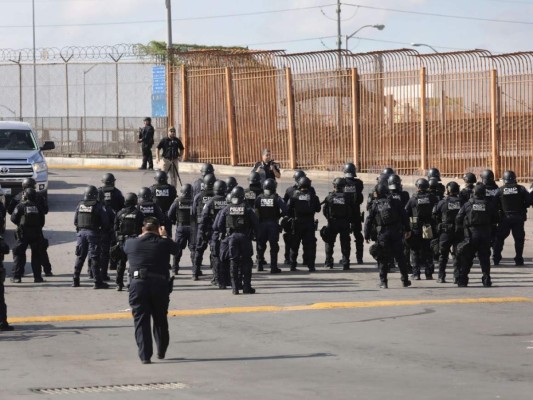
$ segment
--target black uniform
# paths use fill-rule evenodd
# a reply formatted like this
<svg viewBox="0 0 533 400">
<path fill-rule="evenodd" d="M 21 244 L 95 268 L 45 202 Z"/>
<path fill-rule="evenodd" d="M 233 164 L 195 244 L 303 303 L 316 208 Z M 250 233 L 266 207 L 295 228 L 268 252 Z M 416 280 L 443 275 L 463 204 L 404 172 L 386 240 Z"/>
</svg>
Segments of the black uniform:
<svg viewBox="0 0 533 400">
<path fill-rule="evenodd" d="M 491 202 L 484 199 L 479 199 L 474 197 L 463 205 L 456 218 L 456 230 L 460 232 L 463 229 L 464 238 L 470 245 L 463 247 L 463 242 L 458 245 L 458 249 L 459 277 L 457 282 L 459 286 L 467 286 L 469 280 L 468 275 L 473 264 L 474 257 L 477 253 L 483 275 L 482 280 L 484 286 L 492 286 L 490 275 L 490 243 L 491 231 L 498 222 L 498 215 L 496 210 Z"/>
<path fill-rule="evenodd" d="M 141 129 L 139 133 L 139 140 L 141 140 L 141 148 L 143 157 L 142 162 L 141 169 L 153 169 L 153 162 L 152 147 L 154 144 L 154 133 L 155 135 L 154 129 L 152 125 L 148 124 Z"/>
<path fill-rule="evenodd" d="M 124 249 L 124 244 L 127 239 L 137 237 L 141 232 L 144 216 L 135 205 L 132 205 L 124 208 L 117 213 L 114 220 L 114 224 L 113 228 L 121 250 L 118 260 L 116 282 L 118 290 L 122 290 L 124 283 L 124 276 L 126 267 L 127 259 Z"/>
<path fill-rule="evenodd" d="M 364 186 L 362 181 L 357 178 L 345 177 L 346 185 L 343 192 L 349 194 L 351 198 L 352 210 L 349 221 L 352 234 L 353 232 L 356 248 L 356 257 L 358 264 L 363 264 L 364 244 L 364 240 L 362 232 L 362 223 L 363 221 L 360 208 L 364 200 L 363 193 Z"/>
<path fill-rule="evenodd" d="M 191 234 L 194 241 L 193 245 L 194 253 L 192 274 L 195 279 L 202 275 L 201 267 L 204 253 L 207 248 L 208 240 L 203 240 L 199 229 L 202 217 L 202 211 L 207 202 L 214 197 L 214 192 L 212 188 L 210 189 L 202 189 L 196 196 L 193 201 L 191 212 L 192 230 Z"/>
<path fill-rule="evenodd" d="M 301 191 L 297 189 L 287 203 L 288 209 L 288 215 L 293 219 L 291 237 L 292 238 L 290 260 L 291 271 L 296 271 L 298 249 L 301 241 L 303 249 L 303 263 L 308 266 L 310 272 L 315 271 L 316 245 L 314 215 L 321 210 L 320 202 L 317 196 L 310 190 Z"/>
<path fill-rule="evenodd" d="M 459 198 L 461 202 L 462 205 L 469 201 L 473 194 L 474 187 L 474 183 L 467 183 L 464 188 L 460 191 Z"/>
<path fill-rule="evenodd" d="M 184 196 L 179 196 L 172 204 L 168 212 L 168 217 L 172 224 L 176 224 L 175 240 L 178 245 L 178 250 L 173 261 L 173 271 L 177 274 L 179 270 L 179 265 L 184 248 L 188 245 L 191 258 L 191 263 L 194 263 L 194 249 L 192 245 L 191 234 L 191 218 L 192 198 Z"/>
<path fill-rule="evenodd" d="M 163 213 L 167 216 L 170 208 L 177 196 L 177 191 L 175 187 L 169 184 L 156 184 L 151 187 L 151 191 L 153 194 L 153 199 L 155 203 L 159 206 Z M 172 235 L 172 225 L 170 221 L 166 219 L 165 227 L 167 232 L 170 238 Z"/>
<path fill-rule="evenodd" d="M 376 225 L 377 231 L 377 247 L 378 245 L 377 257 L 380 279 L 383 288 L 388 286 L 388 276 L 389 268 L 395 258 L 401 273 L 401 279 L 404 287 L 409 286 L 408 272 L 402 244 L 403 234 L 410 231 L 409 221 L 405 209 L 400 201 L 391 196 L 379 198 L 373 200 L 364 227 L 364 235 L 366 240 L 371 240 L 371 235 L 372 227 Z"/>
<path fill-rule="evenodd" d="M 158 358 L 164 358 L 169 342 L 169 334 L 167 317 L 170 291 L 169 282 L 169 271 L 170 255 L 177 253 L 178 245 L 169 238 L 163 238 L 156 234 L 148 232 L 139 237 L 126 240 L 124 249 L 130 265 L 129 270 L 130 280 L 129 299 L 135 326 L 135 335 L 140 359 L 144 362 L 150 361 L 153 351 L 151 328 L 151 317 L 154 324 L 153 331 L 157 349 Z"/>
<path fill-rule="evenodd" d="M 264 256 L 266 251 L 266 246 L 268 241 L 270 248 L 270 264 L 271 272 L 279 272 L 278 265 L 279 241 L 279 219 L 287 214 L 287 205 L 277 193 L 267 194 L 262 193 L 258 196 L 255 201 L 254 207 L 260 222 L 257 233 L 257 249 L 258 269 L 262 270 L 261 262 L 265 260 Z"/>
<path fill-rule="evenodd" d="M 267 179 L 271 179 L 276 180 L 276 177 L 273 171 L 274 169 L 278 172 L 280 172 L 280 168 L 278 164 L 271 160 L 267 163 L 260 161 L 255 164 L 251 171 L 252 172 L 258 172 L 260 176 L 260 182 L 263 183 Z M 259 171 L 257 171 L 258 169 L 259 167 Z"/>
<path fill-rule="evenodd" d="M 453 250 L 454 281 L 457 281 L 459 272 L 456 256 L 456 247 L 458 243 L 462 238 L 460 234 L 459 237 L 456 233 L 455 223 L 456 217 L 461 207 L 460 197 L 451 195 L 441 200 L 434 208 L 433 213 L 433 217 L 437 225 L 437 229 L 439 244 L 439 266 L 438 277 L 440 282 L 445 282 L 446 272 L 446 266 L 448 261 L 450 250 Z"/>
<path fill-rule="evenodd" d="M 163 151 L 162 157 L 170 161 L 173 161 L 180 157 L 181 154 L 183 154 L 184 148 L 183 144 L 179 138 L 176 137 L 172 138 L 166 137 L 161 139 L 156 148 L 164 150 Z M 171 171 L 164 171 L 168 174 L 171 174 Z"/>
<path fill-rule="evenodd" d="M 121 191 L 112 185 L 107 185 L 98 188 L 98 192 L 99 198 L 105 207 L 108 213 L 108 217 L 110 222 L 114 221 L 116 213 L 124 207 L 124 197 Z M 108 269 L 115 270 L 117 269 L 117 263 L 110 258 L 110 248 L 118 243 L 111 225 L 109 230 L 101 232 L 101 247 L 102 245 L 100 262 L 103 278 L 108 279 L 107 273 Z"/>
<path fill-rule="evenodd" d="M 13 250 L 13 257 L 14 261 L 13 268 L 13 278 L 20 279 L 24 274 L 24 270 L 26 262 L 26 250 L 29 245 L 31 249 L 31 265 L 35 282 L 43 282 L 42 276 L 40 256 L 42 252 L 43 240 L 42 229 L 45 223 L 45 215 L 39 208 L 35 202 L 28 200 L 19 203 L 15 208 L 11 217 L 11 221 L 17 226 L 16 235 L 16 241 Z"/>
<path fill-rule="evenodd" d="M 410 220 L 412 236 L 410 243 L 411 249 L 411 262 L 413 270 L 413 276 L 416 280 L 420 278 L 421 269 L 423 268 L 427 279 L 432 279 L 433 269 L 433 265 L 432 254 L 430 246 L 430 242 L 432 238 L 423 238 L 423 229 L 427 229 L 431 228 L 434 237 L 436 234 L 436 228 L 432 216 L 432 211 L 437 202 L 436 197 L 429 192 L 419 191 L 412 196 L 405 207 L 408 216 Z"/>
<path fill-rule="evenodd" d="M 353 194 L 339 191 L 330 193 L 324 200 L 323 213 L 327 220 L 327 225 L 325 235 L 325 252 L 326 254 L 325 267 L 329 268 L 333 268 L 333 253 L 337 235 L 340 235 L 341 252 L 343 257 L 341 261 L 344 270 L 348 270 L 350 263 L 350 253 L 351 249 L 350 242 L 350 221 L 353 221 L 352 213 L 355 212 L 359 214 L 359 206 L 356 208 L 353 207 Z"/>
<path fill-rule="evenodd" d="M 245 194 L 245 199 L 247 206 L 253 210 L 255 207 L 256 198 L 263 192 L 262 188 L 260 184 L 256 185 L 250 185 L 249 188 L 248 188 L 244 190 Z"/>
<path fill-rule="evenodd" d="M 495 199 L 496 204 L 501 217 L 496 234 L 493 250 L 493 256 L 494 264 L 498 265 L 501 259 L 501 254 L 505 240 L 511 232 L 515 241 L 515 256 L 514 260 L 516 265 L 524 265 L 523 252 L 525 236 L 524 224 L 527 218 L 527 209 L 531 204 L 530 196 L 527 190 L 521 185 L 514 183 L 507 183 L 499 189 Z"/>
<path fill-rule="evenodd" d="M 0 331 L 8 330 L 12 330 L 7 320 L 7 306 L 5 300 L 5 296 L 4 283 L 6 276 L 6 271 L 3 265 L 4 255 L 9 253 L 9 246 L 5 243 L 4 239 L 0 235 Z"/>
</svg>

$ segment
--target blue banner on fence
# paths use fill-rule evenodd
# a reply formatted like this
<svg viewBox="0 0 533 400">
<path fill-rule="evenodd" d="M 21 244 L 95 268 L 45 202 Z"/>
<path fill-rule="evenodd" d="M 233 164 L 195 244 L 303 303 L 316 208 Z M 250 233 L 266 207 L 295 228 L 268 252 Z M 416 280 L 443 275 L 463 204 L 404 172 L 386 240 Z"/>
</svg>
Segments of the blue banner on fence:
<svg viewBox="0 0 533 400">
<path fill-rule="evenodd" d="M 152 66 L 152 94 L 151 98 L 152 104 L 152 117 L 167 117 L 166 87 L 166 75 L 165 66 Z"/>
</svg>

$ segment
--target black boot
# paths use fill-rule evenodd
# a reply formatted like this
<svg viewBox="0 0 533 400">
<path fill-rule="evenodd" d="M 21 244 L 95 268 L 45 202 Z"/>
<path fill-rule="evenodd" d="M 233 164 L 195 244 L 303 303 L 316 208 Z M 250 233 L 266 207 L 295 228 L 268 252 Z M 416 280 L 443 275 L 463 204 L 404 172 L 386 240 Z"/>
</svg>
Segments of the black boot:
<svg viewBox="0 0 533 400">
<path fill-rule="evenodd" d="M 73 280 L 73 282 L 71 286 L 74 287 L 79 287 L 80 285 L 80 278 L 78 277 L 79 278 L 74 277 Z"/>
</svg>

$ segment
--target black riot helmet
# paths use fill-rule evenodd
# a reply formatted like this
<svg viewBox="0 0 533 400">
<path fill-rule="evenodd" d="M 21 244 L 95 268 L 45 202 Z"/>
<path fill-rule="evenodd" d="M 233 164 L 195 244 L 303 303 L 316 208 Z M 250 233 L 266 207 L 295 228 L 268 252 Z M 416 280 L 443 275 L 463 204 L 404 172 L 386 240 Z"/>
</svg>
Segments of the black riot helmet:
<svg viewBox="0 0 533 400">
<path fill-rule="evenodd" d="M 192 185 L 190 184 L 186 184 L 181 187 L 180 192 L 184 197 L 192 197 Z"/>
<path fill-rule="evenodd" d="M 311 180 L 307 177 L 303 177 L 299 179 L 298 184 L 298 189 L 303 190 L 309 190 L 311 186 Z"/>
<path fill-rule="evenodd" d="M 428 180 L 432 178 L 436 178 L 440 183 L 441 179 L 440 172 L 437 168 L 433 167 L 428 170 L 428 177 L 427 175 Z"/>
<path fill-rule="evenodd" d="M 150 188 L 146 187 L 143 187 L 139 190 L 138 195 L 139 200 L 144 201 L 152 201 L 153 196 Z"/>
<path fill-rule="evenodd" d="M 33 178 L 29 177 L 30 178 L 25 178 L 22 182 L 22 189 L 31 188 L 35 189 L 36 187 L 36 182 Z"/>
<path fill-rule="evenodd" d="M 516 182 L 516 175 L 514 171 L 508 170 L 506 171 L 505 171 L 502 178 L 504 183 L 507 184 L 515 184 Z"/>
<path fill-rule="evenodd" d="M 125 206 L 129 207 L 134 206 L 136 206 L 138 203 L 138 198 L 136 194 L 131 192 L 128 193 L 127 192 L 124 198 L 125 202 Z"/>
<path fill-rule="evenodd" d="M 98 190 L 95 186 L 91 185 L 87 186 L 84 192 L 84 200 L 88 201 L 97 200 L 98 198 Z"/>
<path fill-rule="evenodd" d="M 231 191 L 230 196 L 230 200 L 232 204 L 240 204 L 244 201 L 245 195 L 244 189 L 240 186 L 237 186 Z"/>
<path fill-rule="evenodd" d="M 475 174 L 471 172 L 468 172 L 464 174 L 463 179 L 466 184 L 473 184 L 477 182 L 477 180 Z"/>
<path fill-rule="evenodd" d="M 251 185 L 259 185 L 261 181 L 261 177 L 259 173 L 255 172 L 251 172 L 249 175 L 248 179 L 248 183 Z"/>
<path fill-rule="evenodd" d="M 300 180 L 299 179 L 306 176 L 306 173 L 302 170 L 296 170 L 294 173 L 293 178 L 296 183 Z"/>
<path fill-rule="evenodd" d="M 214 184 L 213 185 L 213 190 L 216 195 L 225 195 L 227 187 L 225 182 L 222 180 L 216 180 Z"/>
<path fill-rule="evenodd" d="M 32 188 L 25 188 L 22 194 L 22 200 L 25 201 L 30 201 L 35 202 L 37 198 L 37 192 Z"/>
<path fill-rule="evenodd" d="M 428 181 L 430 190 L 436 190 L 438 188 L 439 184 L 439 179 L 435 177 L 430 177 Z"/>
<path fill-rule="evenodd" d="M 203 177 L 203 188 L 208 190 L 212 190 L 214 184 L 216 180 L 215 174 L 209 173 Z"/>
<path fill-rule="evenodd" d="M 401 190 L 403 189 L 402 185 L 402 181 L 399 175 L 395 174 L 388 176 L 388 178 L 387 183 L 390 190 Z"/>
<path fill-rule="evenodd" d="M 416 188 L 420 191 L 425 191 L 429 189 L 429 182 L 427 179 L 423 178 L 419 178 L 415 183 Z"/>
<path fill-rule="evenodd" d="M 204 163 L 203 165 L 202 163 L 201 172 L 202 176 L 204 177 L 208 174 L 214 174 L 214 168 L 212 164 L 210 163 Z"/>
<path fill-rule="evenodd" d="M 166 172 L 162 171 L 157 171 L 155 174 L 154 179 L 157 183 L 162 185 L 168 183 L 168 177 Z"/>
<path fill-rule="evenodd" d="M 450 181 L 446 186 L 446 190 L 448 195 L 458 195 L 460 191 L 460 187 L 459 184 L 453 181 Z"/>
<path fill-rule="evenodd" d="M 395 172 L 392 167 L 387 167 L 383 169 L 382 174 L 388 176 L 393 175 L 391 174 L 395 174 Z"/>
<path fill-rule="evenodd" d="M 332 183 L 334 188 L 337 192 L 342 192 L 344 189 L 346 185 L 346 181 L 345 179 L 341 177 L 338 177 L 334 179 Z"/>
<path fill-rule="evenodd" d="M 485 184 L 495 182 L 495 178 L 493 170 L 487 169 L 483 171 L 482 171 L 480 175 L 481 181 Z"/>
<path fill-rule="evenodd" d="M 105 173 L 102 177 L 101 182 L 106 186 L 114 186 L 116 180 L 113 174 L 111 173 Z"/>
<path fill-rule="evenodd" d="M 388 185 L 384 183 L 381 183 L 376 186 L 376 192 L 379 198 L 384 198 L 390 193 Z"/>
<path fill-rule="evenodd" d="M 343 169 L 344 177 L 350 178 L 354 178 L 356 175 L 356 168 L 354 164 L 352 163 L 346 163 Z"/>
<path fill-rule="evenodd" d="M 482 183 L 477 183 L 474 188 L 473 193 L 474 198 L 479 199 L 484 199 L 486 195 L 486 188 L 484 184 Z"/>
<path fill-rule="evenodd" d="M 238 185 L 236 178 L 232 176 L 231 176 L 227 178 L 225 182 L 227 187 L 227 191 L 228 193 L 231 192 L 232 189 Z"/>
<path fill-rule="evenodd" d="M 270 178 L 264 181 L 263 186 L 264 193 L 267 195 L 270 195 L 276 193 L 277 184 L 275 180 Z"/>
</svg>

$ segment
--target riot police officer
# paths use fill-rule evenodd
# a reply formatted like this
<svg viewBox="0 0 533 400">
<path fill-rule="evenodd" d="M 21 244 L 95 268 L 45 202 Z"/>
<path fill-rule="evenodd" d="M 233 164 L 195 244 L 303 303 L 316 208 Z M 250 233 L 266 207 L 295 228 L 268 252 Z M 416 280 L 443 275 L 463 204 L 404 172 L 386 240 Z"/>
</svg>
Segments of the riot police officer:
<svg viewBox="0 0 533 400">
<path fill-rule="evenodd" d="M 464 187 L 460 192 L 459 197 L 461 201 L 462 206 L 463 205 L 472 197 L 474 186 L 477 181 L 475 174 L 471 172 L 466 172 L 463 177 L 464 183 Z"/>
<path fill-rule="evenodd" d="M 172 224 L 176 224 L 175 236 L 175 240 L 178 245 L 178 250 L 173 261 L 173 271 L 177 275 L 180 267 L 179 265 L 184 249 L 188 244 L 192 263 L 194 262 L 193 256 L 194 254 L 194 249 L 192 248 L 191 231 L 191 210 L 193 201 L 192 194 L 192 187 L 189 183 L 182 186 L 180 192 L 180 196 L 175 199 L 168 212 L 168 217 Z"/>
<path fill-rule="evenodd" d="M 211 174 L 215 177 L 214 169 L 213 165 L 209 163 L 203 163 L 201 169 L 201 178 L 200 178 L 193 182 L 192 187 L 192 195 L 193 199 L 195 198 L 197 194 L 201 191 L 204 183 L 204 179 L 206 175 Z"/>
<path fill-rule="evenodd" d="M 325 251 L 326 255 L 325 268 L 333 269 L 333 251 L 337 235 L 339 235 L 340 239 L 342 258 L 341 263 L 344 271 L 350 269 L 350 222 L 352 219 L 352 212 L 359 212 L 353 209 L 353 192 L 347 193 L 344 192 L 346 184 L 345 178 L 335 178 L 333 182 L 333 187 L 334 191 L 327 196 L 324 201 L 323 213 L 327 220 L 327 226 L 321 229 L 321 234 L 325 244 Z"/>
<path fill-rule="evenodd" d="M 192 246 L 194 250 L 192 276 L 195 281 L 199 280 L 199 276 L 203 275 L 201 269 L 203 254 L 209 242 L 202 240 L 198 241 L 199 237 L 199 226 L 201 222 L 202 211 L 207 202 L 214 196 L 214 184 L 217 180 L 213 174 L 208 174 L 204 176 L 203 188 L 194 198 L 191 213 L 191 238 L 193 242 Z"/>
<path fill-rule="evenodd" d="M 413 270 L 413 279 L 420 280 L 421 269 L 424 268 L 425 275 L 427 280 L 433 279 L 433 264 L 430 243 L 431 239 L 435 236 L 435 227 L 432 218 L 432 211 L 437 202 L 436 197 L 429 192 L 429 184 L 428 180 L 424 178 L 420 178 L 415 183 L 417 191 L 410 199 L 405 208 L 409 217 L 411 226 L 411 239 L 410 243 L 411 251 L 411 262 Z"/>
<path fill-rule="evenodd" d="M 353 234 L 356 247 L 356 258 L 358 264 L 363 264 L 364 244 L 364 240 L 362 232 L 362 224 L 363 220 L 360 208 L 364 200 L 363 193 L 364 186 L 362 181 L 357 178 L 355 165 L 352 163 L 348 163 L 344 165 L 343 171 L 345 182 L 344 192 L 348 194 L 350 198 L 350 202 L 352 211 L 350 215 L 350 229 Z"/>
<path fill-rule="evenodd" d="M 445 186 L 441 182 L 441 177 L 440 172 L 437 168 L 433 167 L 428 170 L 427 178 L 430 186 L 430 191 L 436 196 L 439 201 L 443 199 L 445 192 Z"/>
<path fill-rule="evenodd" d="M 97 187 L 90 185 L 85 188 L 84 198 L 77 206 L 74 217 L 74 224 L 77 230 L 76 257 L 72 287 L 80 287 L 80 276 L 83 265 L 87 256 L 90 258 L 89 266 L 92 270 L 93 276 L 95 280 L 94 289 L 106 289 L 109 287 L 107 283 L 103 282 L 100 267 L 101 246 L 100 241 L 100 234 L 101 230 L 107 230 L 110 224 L 107 214 L 102 204 L 98 201 L 99 197 Z"/>
<path fill-rule="evenodd" d="M 447 197 L 439 201 L 433 210 L 433 218 L 437 224 L 437 228 L 439 247 L 439 266 L 437 283 L 445 283 L 446 271 L 446 267 L 448 260 L 450 251 L 453 247 L 454 283 L 457 281 L 459 272 L 457 261 L 455 256 L 456 252 L 456 246 L 461 238 L 456 236 L 455 221 L 456 217 L 461 207 L 461 203 L 459 197 L 460 187 L 456 182 L 452 181 L 446 185 L 446 191 Z"/>
<path fill-rule="evenodd" d="M 473 260 L 476 252 L 479 260 L 482 272 L 482 282 L 484 287 L 491 287 L 492 283 L 490 275 L 490 243 L 491 231 L 498 222 L 498 214 L 495 208 L 491 202 L 486 200 L 486 190 L 484 185 L 481 183 L 475 186 L 473 190 L 473 196 L 468 202 L 463 205 L 456 218 L 456 231 L 463 231 L 465 240 L 458 245 L 457 255 L 460 269 L 459 275 L 457 283 L 459 287 L 467 287 L 469 280 L 468 275 L 473 264 Z"/>
<path fill-rule="evenodd" d="M 221 242 L 220 257 L 223 262 L 229 259 L 231 276 L 232 293 L 236 295 L 239 294 L 240 280 L 242 276 L 242 285 L 243 293 L 248 294 L 254 294 L 255 290 L 251 285 L 253 248 L 251 238 L 253 232 L 257 232 L 258 223 L 258 218 L 252 210 L 245 203 L 244 189 L 238 185 L 232 191 L 230 204 L 218 214 L 214 227 L 214 232 L 226 232 L 226 238 Z"/>
<path fill-rule="evenodd" d="M 283 238 L 285 246 L 284 259 L 284 265 L 290 265 L 290 252 L 292 240 L 292 234 L 291 236 L 292 229 L 290 225 L 288 215 L 282 219 L 281 224 L 284 232 L 283 234 Z M 289 199 L 294 193 L 298 187 L 298 183 L 299 179 L 306 176 L 305 172 L 301 170 L 296 170 L 293 175 L 294 184 L 286 189 L 283 199 L 286 205 Z"/>
<path fill-rule="evenodd" d="M 7 322 L 7 306 L 5 300 L 5 294 L 4 283 L 6 276 L 6 271 L 3 262 L 5 254 L 9 254 L 9 247 L 2 236 L 0 236 L 0 331 L 11 331 L 15 328 Z"/>
<path fill-rule="evenodd" d="M 125 197 L 125 206 L 116 215 L 114 222 L 114 231 L 118 242 L 120 255 L 116 257 L 118 260 L 116 280 L 116 291 L 122 291 L 124 284 L 124 275 L 126 268 L 127 258 L 124 249 L 124 244 L 127 239 L 137 237 L 141 232 L 144 216 L 142 212 L 137 208 L 138 202 L 138 196 L 134 193 L 127 193 Z"/>
<path fill-rule="evenodd" d="M 292 271 L 297 271 L 297 259 L 298 249 L 301 241 L 303 249 L 303 261 L 311 273 L 315 271 L 316 245 L 315 229 L 316 229 L 314 218 L 315 213 L 320 212 L 321 208 L 320 202 L 315 193 L 310 190 L 311 186 L 311 179 L 304 177 L 298 181 L 298 189 L 288 201 L 288 216 L 292 218 L 292 235 L 290 269 Z"/>
<path fill-rule="evenodd" d="M 481 182 L 485 185 L 486 191 L 486 198 L 487 200 L 495 202 L 499 187 L 495 181 L 494 171 L 487 169 L 482 171 L 480 175 Z"/>
<path fill-rule="evenodd" d="M 511 232 L 515 241 L 515 255 L 514 259 L 516 267 L 524 265 L 523 252 L 525 237 L 524 224 L 527 218 L 527 209 L 531 204 L 530 195 L 525 187 L 517 184 L 515 172 L 511 171 L 504 171 L 503 178 L 504 185 L 498 190 L 495 201 L 501 216 L 494 243 L 493 260 L 495 265 L 499 264 L 501 260 L 501 254 L 505 240 Z"/>
<path fill-rule="evenodd" d="M 212 272 L 213 274 L 211 283 L 215 286 L 222 287 L 223 283 L 222 279 L 219 279 L 220 263 L 219 257 L 220 245 L 218 238 L 213 239 L 213 227 L 217 214 L 228 205 L 226 198 L 226 183 L 221 180 L 217 180 L 213 185 L 214 196 L 206 202 L 202 210 L 198 231 L 197 240 L 197 246 L 204 249 L 204 244 L 210 243 L 210 260 Z"/>
<path fill-rule="evenodd" d="M 410 198 L 410 194 L 403 189 L 402 181 L 400 176 L 396 174 L 389 175 L 389 177 L 387 182 L 391 197 L 397 200 L 399 200 L 404 208 L 407 204 Z M 412 271 L 412 268 L 410 260 L 410 248 L 407 240 L 403 239 L 403 243 L 404 255 L 407 266 L 408 271 Z M 393 267 L 393 265 L 390 266 Z"/>
<path fill-rule="evenodd" d="M 248 179 L 249 187 L 245 191 L 245 196 L 246 204 L 253 210 L 255 206 L 255 201 L 257 197 L 263 192 L 261 181 L 261 177 L 259 173 L 255 172 L 250 172 Z"/>
<path fill-rule="evenodd" d="M 373 201 L 367 218 L 365 222 L 364 230 L 365 240 L 369 243 L 371 236 L 371 229 L 374 224 L 378 230 L 376 244 L 370 247 L 375 249 L 372 252 L 378 262 L 380 281 L 380 287 L 385 289 L 388 288 L 388 274 L 390 266 L 395 258 L 401 273 L 401 279 L 403 287 L 408 287 L 412 284 L 408 277 L 408 272 L 403 250 L 402 243 L 402 238 L 408 238 L 411 232 L 406 212 L 400 201 L 390 196 L 388 186 L 383 183 L 377 185 L 376 192 L 377 198 Z"/>
<path fill-rule="evenodd" d="M 231 176 L 225 179 L 226 186 L 226 192 L 228 203 L 230 200 L 230 196 L 232 189 L 238 185 L 238 183 L 235 177 Z"/>
<path fill-rule="evenodd" d="M 155 174 L 154 179 L 156 182 L 151 188 L 152 193 L 154 202 L 160 207 L 162 211 L 166 216 L 173 202 L 177 196 L 177 191 L 175 186 L 168 184 L 168 176 L 166 172 L 162 171 L 157 171 Z M 167 233 L 171 238 L 172 235 L 172 226 L 169 220 L 167 218 L 165 225 Z M 164 222 L 160 221 L 160 225 Z"/>
<path fill-rule="evenodd" d="M 269 243 L 270 249 L 270 273 L 274 274 L 282 272 L 278 267 L 279 237 L 280 230 L 279 222 L 279 218 L 287 214 L 287 206 L 280 196 L 276 192 L 277 184 L 274 179 L 268 178 L 263 182 L 263 193 L 256 198 L 255 205 L 255 209 L 259 218 L 260 223 L 257 233 L 257 259 L 264 262 L 267 242 Z M 257 271 L 263 271 L 263 267 L 262 263 L 258 263 Z"/>
<path fill-rule="evenodd" d="M 26 262 L 26 250 L 29 245 L 31 249 L 31 265 L 35 283 L 45 282 L 42 277 L 40 256 L 43 243 L 42 229 L 45 222 L 45 215 L 37 205 L 37 195 L 34 189 L 28 188 L 23 191 L 22 200 L 15 208 L 11 216 L 11 220 L 17 227 L 15 235 L 16 241 L 13 250 L 13 283 L 20 283 L 23 275 Z"/>
</svg>

